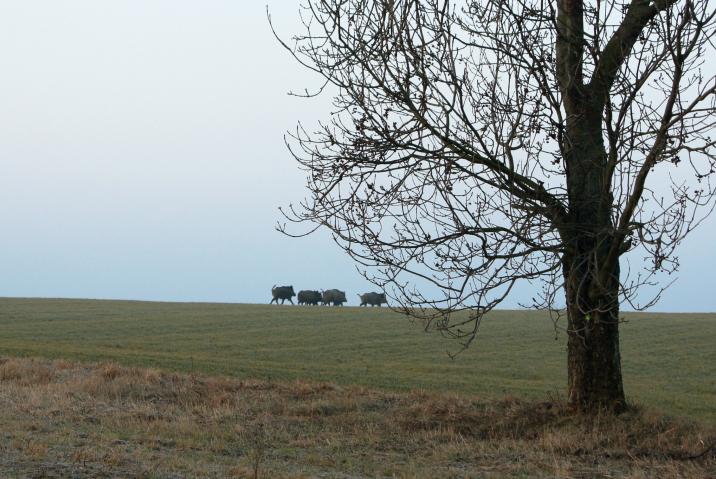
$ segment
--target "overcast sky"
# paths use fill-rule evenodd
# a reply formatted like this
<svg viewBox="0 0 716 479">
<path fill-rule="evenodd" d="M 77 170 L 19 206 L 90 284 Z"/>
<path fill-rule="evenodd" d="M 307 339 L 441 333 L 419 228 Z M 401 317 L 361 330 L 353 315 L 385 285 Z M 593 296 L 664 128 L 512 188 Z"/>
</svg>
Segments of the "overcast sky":
<svg viewBox="0 0 716 479">
<path fill-rule="evenodd" d="M 296 290 L 338 287 L 347 290 L 350 303 L 356 304 L 355 293 L 371 290 L 340 250 L 323 233 L 301 241 L 284 237 L 273 229 L 279 217 L 278 207 L 304 198 L 304 177 L 286 152 L 282 135 L 299 121 L 312 122 L 327 116 L 329 99 L 306 101 L 287 96 L 286 92 L 316 84 L 316 79 L 299 68 L 273 38 L 266 19 L 265 4 L 257 1 L 197 0 L 0 0 L 0 296 L 112 298 L 195 301 L 268 302 L 273 284 L 293 284 Z M 716 311 L 710 275 L 716 267 L 713 251 L 716 220 L 714 216 L 682 246 L 679 279 L 655 309 L 667 311 Z M 297 31 L 298 0 L 270 0 L 269 6 L 278 29 L 287 36 Z M 519 297 L 504 305 L 514 308 Z"/>
</svg>

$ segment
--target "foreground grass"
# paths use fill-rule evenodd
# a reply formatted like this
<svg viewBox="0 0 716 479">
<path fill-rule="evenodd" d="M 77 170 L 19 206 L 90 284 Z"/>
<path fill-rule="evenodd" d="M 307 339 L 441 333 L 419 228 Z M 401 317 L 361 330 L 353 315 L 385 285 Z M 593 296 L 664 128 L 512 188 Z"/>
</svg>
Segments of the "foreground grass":
<svg viewBox="0 0 716 479">
<path fill-rule="evenodd" d="M 116 301 L 0 299 L 0 355 L 45 357 L 95 361 L 110 360 L 126 365 L 258 379 L 330 381 L 344 386 L 353 384 L 396 391 L 423 390 L 473 394 L 488 398 L 516 397 L 538 399 L 561 394 L 566 386 L 565 334 L 556 335 L 551 321 L 542 312 L 496 311 L 484 320 L 475 345 L 452 361 L 445 352 L 458 350 L 458 344 L 424 332 L 421 327 L 386 309 L 293 307 L 258 305 L 160 303 Z M 716 425 L 716 314 L 628 314 L 622 329 L 622 353 L 626 393 L 629 400 L 673 414 Z"/>
<path fill-rule="evenodd" d="M 360 387 L 301 381 L 244 380 L 164 372 L 154 369 L 124 368 L 114 363 L 84 364 L 65 361 L 0 358 L 0 477 L 124 477 L 169 478 L 191 477 L 332 478 L 632 478 L 716 478 L 716 451 L 710 447 L 716 439 L 716 429 L 636 410 L 616 418 L 570 416 L 558 401 L 528 401 L 509 398 L 490 402 L 470 396 L 421 392 L 392 393 Z"/>
</svg>

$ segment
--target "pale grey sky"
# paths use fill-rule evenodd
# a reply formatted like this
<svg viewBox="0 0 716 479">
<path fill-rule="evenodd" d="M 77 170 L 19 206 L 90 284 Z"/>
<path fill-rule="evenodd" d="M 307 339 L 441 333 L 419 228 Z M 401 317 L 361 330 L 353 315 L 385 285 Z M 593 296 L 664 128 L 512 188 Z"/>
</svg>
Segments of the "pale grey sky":
<svg viewBox="0 0 716 479">
<path fill-rule="evenodd" d="M 274 230 L 279 207 L 303 198 L 304 177 L 285 150 L 282 135 L 300 120 L 310 123 L 326 116 L 329 98 L 307 101 L 288 97 L 285 92 L 316 83 L 315 79 L 298 67 L 273 38 L 266 20 L 265 3 L 222 0 L 64 0 L 0 0 L 0 290 L 0 296 L 76 297 L 198 301 L 268 302 L 272 284 L 293 284 L 297 290 L 338 287 L 347 290 L 350 304 L 356 304 L 356 293 L 372 289 L 325 233 L 303 240 L 287 239 Z M 716 306 L 709 276 L 716 264 L 712 250 L 716 216 L 688 239 L 681 250 L 682 268 L 678 280 L 655 309 L 669 311 L 715 311 Z M 288 36 L 297 30 L 298 0 L 268 1 L 276 26 Z"/>
</svg>

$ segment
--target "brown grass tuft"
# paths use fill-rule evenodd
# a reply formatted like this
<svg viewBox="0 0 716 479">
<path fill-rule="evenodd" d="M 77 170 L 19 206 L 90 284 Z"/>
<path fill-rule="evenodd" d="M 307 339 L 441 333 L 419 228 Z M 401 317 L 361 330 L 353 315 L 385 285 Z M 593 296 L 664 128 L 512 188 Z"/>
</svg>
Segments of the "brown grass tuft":
<svg viewBox="0 0 716 479">
<path fill-rule="evenodd" d="M 46 363 L 34 360 L 8 358 L 4 358 L 0 360 L 0 381 L 12 381 L 20 385 L 26 386 L 47 384 L 55 378 L 55 367 Z"/>
<path fill-rule="evenodd" d="M 716 477 L 716 451 L 707 448 L 716 441 L 715 429 L 636 407 L 619 417 L 571 415 L 561 400 L 532 401 L 511 397 L 494 402 L 464 395 L 427 393 L 422 390 L 404 394 L 302 381 L 284 383 L 177 374 L 153 369 L 126 368 L 112 362 L 90 365 L 60 361 L 5 358 L 0 360 L 0 421 L 5 435 L 0 442 L 0 476 L 23 477 L 42 472 L 57 477 L 255 477 L 278 478 L 323 477 L 379 477 L 430 478 L 466 477 L 503 478 L 516 477 L 557 478 L 625 477 L 696 478 Z"/>
</svg>

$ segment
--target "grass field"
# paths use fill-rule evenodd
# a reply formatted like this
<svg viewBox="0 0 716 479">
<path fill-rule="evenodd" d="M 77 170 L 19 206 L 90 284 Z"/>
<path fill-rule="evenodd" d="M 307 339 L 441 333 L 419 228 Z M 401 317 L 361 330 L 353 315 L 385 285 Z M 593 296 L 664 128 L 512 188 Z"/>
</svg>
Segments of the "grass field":
<svg viewBox="0 0 716 479">
<path fill-rule="evenodd" d="M 96 479 L 105 478 L 180 479 L 184 478 L 337 479 L 707 479 L 716 479 L 716 428 L 668 417 L 637 408 L 619 416 L 581 416 L 570 413 L 560 401 L 533 401 L 516 398 L 489 400 L 468 395 L 427 392 L 392 392 L 360 387 L 301 381 L 269 381 L 174 373 L 154 369 L 128 368 L 112 363 L 80 363 L 64 360 L 0 358 L 0 475 L 3 479 L 52 478 Z"/>
<path fill-rule="evenodd" d="M 464 393 L 493 399 L 508 396 L 538 399 L 562 395 L 566 385 L 564 333 L 557 336 L 547 315 L 537 312 L 511 311 L 494 312 L 483 321 L 479 341 L 452 361 L 445 352 L 458 350 L 458 345 L 433 334 L 425 334 L 420 326 L 387 309 L 331 308 L 223 304 L 126 302 L 120 301 L 0 299 L 0 356 L 28 356 L 89 361 L 110 360 L 126 365 L 266 380 L 296 380 L 323 381 L 396 391 L 419 390 Z M 625 386 L 629 400 L 664 412 L 716 424 L 716 314 L 653 314 L 627 314 L 622 330 L 622 352 Z"/>
</svg>

